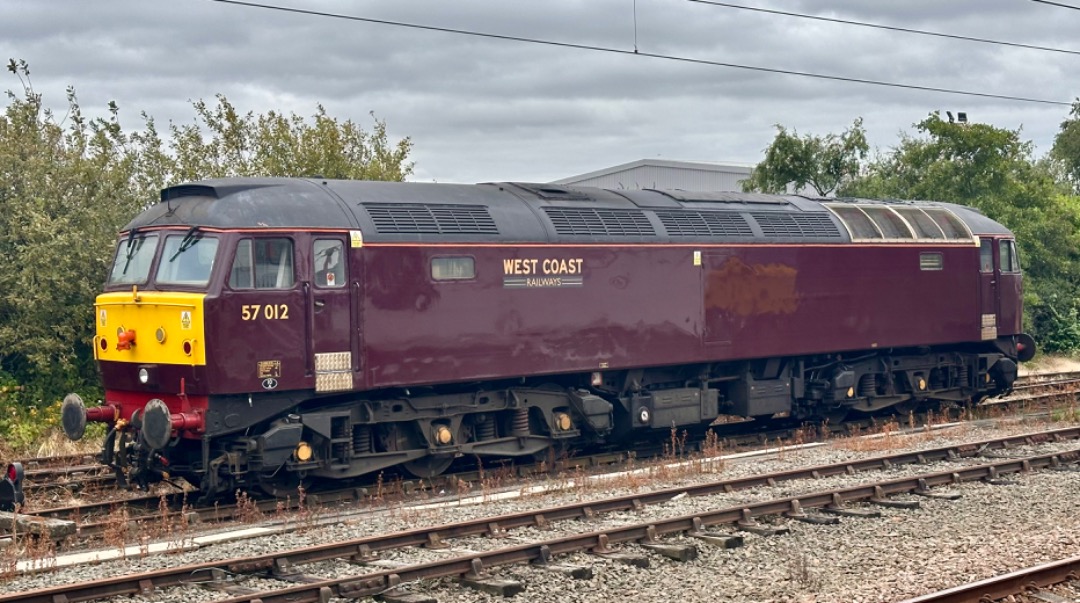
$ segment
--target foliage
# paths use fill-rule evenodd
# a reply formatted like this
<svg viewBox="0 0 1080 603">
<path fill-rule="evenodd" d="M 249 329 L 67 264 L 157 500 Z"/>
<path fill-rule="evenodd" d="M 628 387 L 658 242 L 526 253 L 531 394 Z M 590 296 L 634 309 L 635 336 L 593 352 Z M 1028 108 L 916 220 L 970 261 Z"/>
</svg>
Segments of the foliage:
<svg viewBox="0 0 1080 603">
<path fill-rule="evenodd" d="M 765 159 L 755 167 L 749 178 L 743 182 L 744 190 L 771 193 L 786 193 L 790 184 L 798 191 L 809 185 L 821 196 L 826 196 L 859 174 L 861 161 L 865 159 L 869 150 L 861 118 L 857 118 L 849 129 L 840 135 L 830 134 L 823 137 L 808 135 L 799 138 L 794 130 L 790 133 L 781 125 L 776 125 L 777 134 L 774 140 L 765 150 Z"/>
<path fill-rule="evenodd" d="M 59 403 L 52 408 L 39 409 L 29 396 L 27 390 L 11 377 L 0 373 L 0 451 L 22 451 L 41 438 L 46 431 L 57 428 L 59 420 Z"/>
<path fill-rule="evenodd" d="M 410 138 L 401 139 L 396 145 L 389 145 L 385 122 L 375 119 L 374 131 L 367 133 L 351 120 L 341 122 L 327 115 L 323 106 L 318 105 L 312 126 L 295 114 L 288 116 L 272 111 L 257 117 L 250 112 L 241 116 L 223 95 L 217 95 L 217 106 L 211 107 L 201 100 L 192 103 L 199 122 L 182 126 L 172 125 L 172 150 L 175 157 L 174 179 L 179 181 L 232 176 L 280 176 L 401 181 L 412 172 L 412 164 L 406 161 L 411 148 Z"/>
<path fill-rule="evenodd" d="M 73 88 L 67 90 L 67 114 L 58 120 L 33 88 L 27 62 L 11 60 L 7 68 L 21 84 L 21 93 L 6 92 L 8 103 L 0 118 L 0 370 L 27 387 L 25 395 L 46 403 L 74 390 L 90 400 L 99 397 L 92 348 L 94 299 L 104 281 L 113 252 L 116 232 L 140 210 L 156 201 L 158 189 L 184 181 L 227 176 L 309 176 L 401 180 L 412 172 L 412 163 L 407 161 L 412 144 L 408 137 L 391 144 L 385 123 L 376 119 L 370 134 L 353 122 L 334 119 L 319 105 L 312 124 L 294 114 L 240 115 L 224 96 L 218 95 L 216 105 L 193 101 L 196 120 L 183 126 L 170 124 L 168 141 L 161 137 L 152 118 L 143 112 L 143 130 L 128 132 L 121 127 L 117 105 L 109 102 L 107 117 L 85 118 Z"/>
<path fill-rule="evenodd" d="M 1072 105 L 1069 117 L 1061 123 L 1059 132 L 1050 153 L 1051 159 L 1062 167 L 1066 181 L 1074 192 L 1080 194 L 1080 99 L 1077 99 Z"/>
</svg>

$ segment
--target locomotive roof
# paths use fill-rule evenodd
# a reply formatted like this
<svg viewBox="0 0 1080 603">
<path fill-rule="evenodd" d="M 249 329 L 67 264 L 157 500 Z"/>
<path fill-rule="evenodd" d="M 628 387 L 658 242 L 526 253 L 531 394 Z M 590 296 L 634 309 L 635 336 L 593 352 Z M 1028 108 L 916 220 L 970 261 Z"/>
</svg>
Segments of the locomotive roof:
<svg viewBox="0 0 1080 603">
<path fill-rule="evenodd" d="M 490 183 L 476 185 L 279 178 L 237 178 L 195 182 L 167 188 L 161 191 L 161 202 L 138 215 L 124 229 L 166 226 L 200 226 L 225 229 L 303 229 L 308 228 L 359 229 L 367 242 L 644 242 L 851 242 L 849 230 L 829 207 L 880 205 L 948 208 L 974 234 L 1006 234 L 1010 231 L 971 208 L 947 203 L 826 198 L 734 192 L 696 192 L 677 190 L 616 190 L 548 184 Z"/>
</svg>

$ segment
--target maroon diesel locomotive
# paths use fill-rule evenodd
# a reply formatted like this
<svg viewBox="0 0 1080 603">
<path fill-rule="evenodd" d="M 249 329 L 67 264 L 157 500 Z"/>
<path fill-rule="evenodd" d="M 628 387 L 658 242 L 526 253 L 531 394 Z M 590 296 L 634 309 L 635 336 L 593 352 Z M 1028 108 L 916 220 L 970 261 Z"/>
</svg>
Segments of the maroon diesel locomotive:
<svg viewBox="0 0 1080 603">
<path fill-rule="evenodd" d="M 88 409 L 74 394 L 63 405 L 63 424 L 70 438 L 80 438 L 88 420 L 110 424 L 102 459 L 141 481 L 168 474 L 185 476 L 210 494 L 252 484 L 280 493 L 302 477 L 347 478 L 399 466 L 418 476 L 435 476 L 461 455 L 512 457 L 534 455 L 571 443 L 631 441 L 642 430 L 699 429 L 723 414 L 835 420 L 848 412 L 905 409 L 927 400 L 962 401 L 1010 389 L 1020 362 L 1034 355 L 1034 343 L 1021 330 L 1021 275 L 1014 238 L 1007 229 L 970 208 L 942 203 L 811 198 L 740 193 L 597 189 L 514 183 L 462 185 L 285 179 L 227 179 L 180 185 L 162 191 L 160 202 L 134 219 L 120 235 L 114 265 L 95 309 L 95 348 L 105 388 L 104 405 Z"/>
</svg>

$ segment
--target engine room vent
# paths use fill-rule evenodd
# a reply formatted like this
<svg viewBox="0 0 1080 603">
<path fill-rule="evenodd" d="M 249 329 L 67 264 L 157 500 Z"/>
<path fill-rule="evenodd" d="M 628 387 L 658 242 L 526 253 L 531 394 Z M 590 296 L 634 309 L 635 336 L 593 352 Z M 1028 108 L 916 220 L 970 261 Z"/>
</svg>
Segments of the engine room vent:
<svg viewBox="0 0 1080 603">
<path fill-rule="evenodd" d="M 822 239 L 837 239 L 841 238 L 839 230 L 828 214 L 799 214 L 775 212 L 754 212 L 750 214 L 759 225 L 764 235 L 769 238 Z"/>
<path fill-rule="evenodd" d="M 736 237 L 752 237 L 753 233 L 749 224 L 742 214 L 735 212 L 699 212 L 677 211 L 655 211 L 669 235 L 674 237 L 693 236 Z"/>
<path fill-rule="evenodd" d="M 498 229 L 486 206 L 370 203 L 364 203 L 363 206 L 373 221 L 378 233 L 388 234 L 499 234 Z"/>
<path fill-rule="evenodd" d="M 652 224 L 642 211 L 611 209 L 574 209 L 550 207 L 543 207 L 544 210 L 554 226 L 557 234 L 564 235 L 605 236 L 655 236 L 656 232 Z"/>
</svg>

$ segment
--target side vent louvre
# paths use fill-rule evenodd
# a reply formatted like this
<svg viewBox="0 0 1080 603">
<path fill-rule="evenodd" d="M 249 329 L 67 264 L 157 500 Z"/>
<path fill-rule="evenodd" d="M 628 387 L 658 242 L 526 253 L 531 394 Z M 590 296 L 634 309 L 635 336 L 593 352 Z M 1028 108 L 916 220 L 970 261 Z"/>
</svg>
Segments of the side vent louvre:
<svg viewBox="0 0 1080 603">
<path fill-rule="evenodd" d="M 498 234 L 498 229 L 486 206 L 379 203 L 364 203 L 363 206 L 373 221 L 377 232 L 387 234 Z"/>
<path fill-rule="evenodd" d="M 655 236 L 655 229 L 643 211 L 611 209 L 576 209 L 544 207 L 545 212 L 553 224 L 557 233 L 563 235 L 604 236 Z"/>
<path fill-rule="evenodd" d="M 753 212 L 751 215 L 760 227 L 765 237 L 771 238 L 832 239 L 840 238 L 840 232 L 827 214 L 797 214 L 773 212 Z"/>
<path fill-rule="evenodd" d="M 669 235 L 674 237 L 695 236 L 734 237 L 753 237 L 753 231 L 742 214 L 735 212 L 700 212 L 678 211 L 655 211 Z"/>
</svg>

